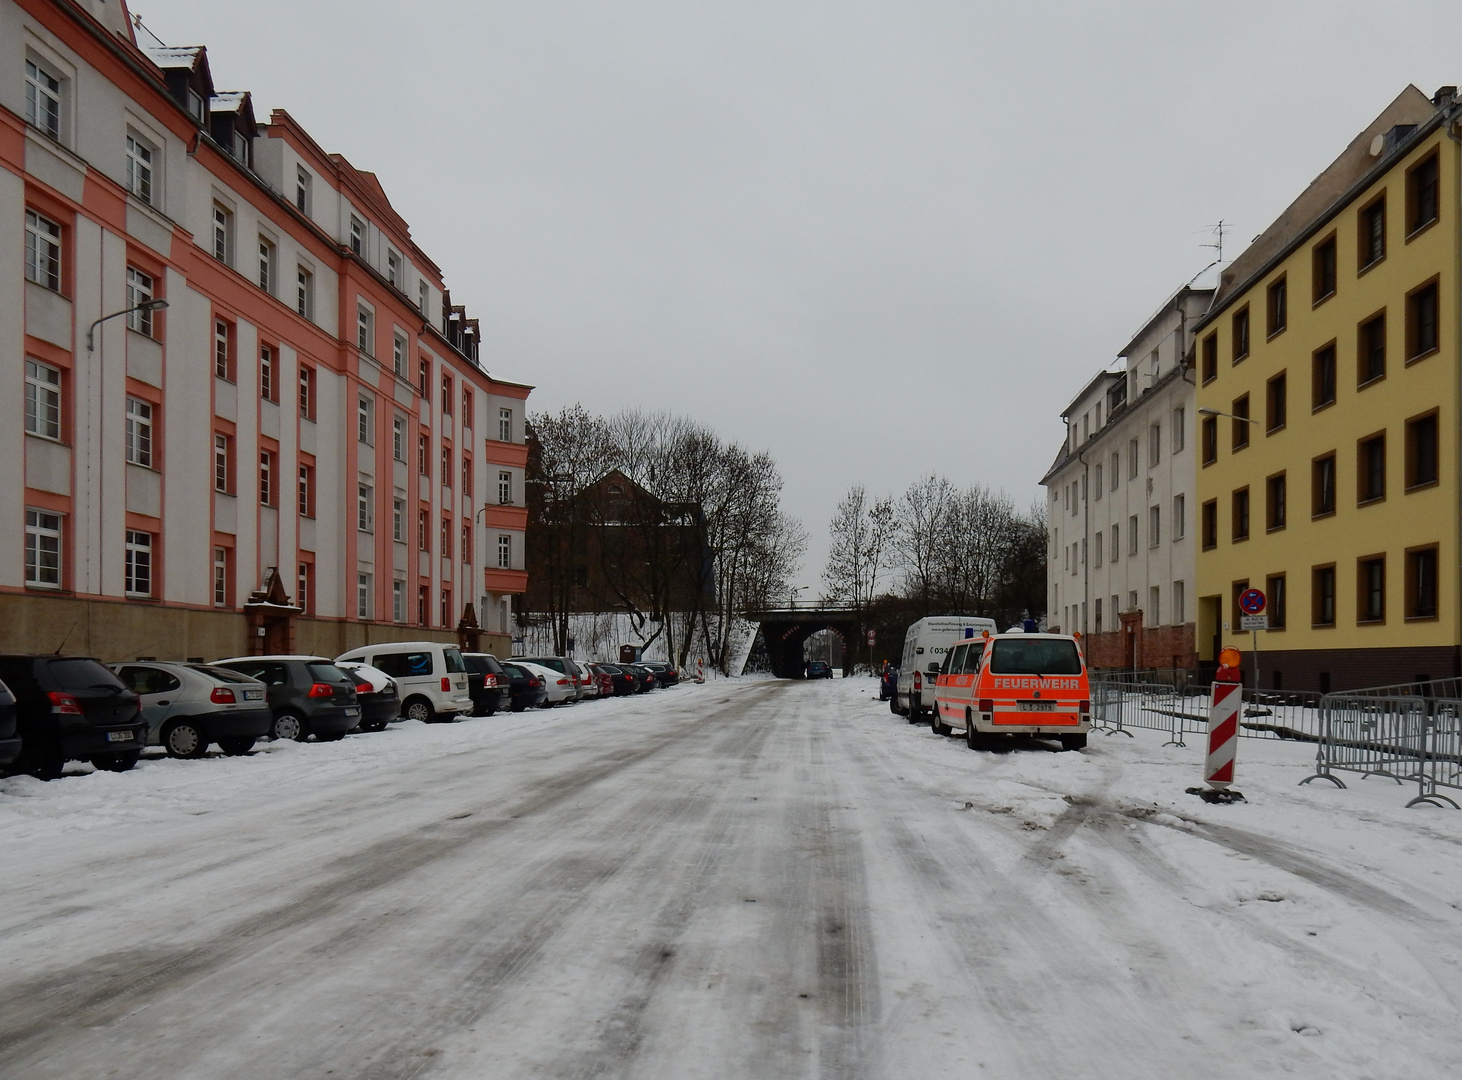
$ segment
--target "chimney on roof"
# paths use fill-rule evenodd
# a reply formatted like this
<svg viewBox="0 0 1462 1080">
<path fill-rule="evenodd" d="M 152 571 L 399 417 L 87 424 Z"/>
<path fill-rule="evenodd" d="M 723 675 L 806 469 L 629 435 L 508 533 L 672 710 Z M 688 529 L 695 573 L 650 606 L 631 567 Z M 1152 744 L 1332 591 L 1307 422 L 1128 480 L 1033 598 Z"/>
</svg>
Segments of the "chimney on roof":
<svg viewBox="0 0 1462 1080">
<path fill-rule="evenodd" d="M 1432 100 L 1434 105 L 1439 108 L 1445 108 L 1452 104 L 1457 94 L 1458 86 L 1442 86 L 1435 93 Z"/>
</svg>

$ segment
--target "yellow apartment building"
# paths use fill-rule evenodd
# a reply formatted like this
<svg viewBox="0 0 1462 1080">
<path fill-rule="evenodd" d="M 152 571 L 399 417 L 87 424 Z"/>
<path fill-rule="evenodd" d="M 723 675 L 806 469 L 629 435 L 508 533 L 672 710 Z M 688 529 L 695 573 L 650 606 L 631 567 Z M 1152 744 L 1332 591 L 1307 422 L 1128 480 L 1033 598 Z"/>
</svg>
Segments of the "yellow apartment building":
<svg viewBox="0 0 1462 1080">
<path fill-rule="evenodd" d="M 1459 318 L 1462 104 L 1453 86 L 1430 97 L 1408 86 L 1223 274 L 1214 301 L 1196 328 L 1194 358 L 1199 426 L 1198 469 L 1197 639 L 1200 658 L 1211 662 L 1223 644 L 1258 650 L 1263 688 L 1334 690 L 1461 674 L 1462 610 L 1459 606 L 1459 482 L 1459 393 Z M 1237 597 L 1248 586 L 1267 593 L 1271 630 L 1241 633 Z"/>
</svg>

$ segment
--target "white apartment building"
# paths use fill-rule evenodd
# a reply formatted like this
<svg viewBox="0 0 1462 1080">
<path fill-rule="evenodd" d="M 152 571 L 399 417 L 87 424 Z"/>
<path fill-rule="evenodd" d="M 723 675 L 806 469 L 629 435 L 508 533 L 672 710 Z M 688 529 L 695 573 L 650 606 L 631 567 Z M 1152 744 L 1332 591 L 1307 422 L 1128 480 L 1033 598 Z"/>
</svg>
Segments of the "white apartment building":
<svg viewBox="0 0 1462 1080">
<path fill-rule="evenodd" d="M 1061 415 L 1068 431 L 1060 452 L 1041 484 L 1048 489 L 1048 619 L 1066 632 L 1079 631 L 1087 638 L 1086 652 L 1093 667 L 1194 667 L 1194 612 L 1196 452 L 1191 328 L 1207 308 L 1213 291 L 1183 287 L 1161 306 L 1119 354 L 1120 367 L 1097 374 Z"/>
<path fill-rule="evenodd" d="M 123 0 L 0 0 L 0 248 L 0 333 L 12 420 L 0 423 L 0 459 L 12 462 L 0 485 L 0 650 L 52 650 L 59 644 L 105 658 L 211 656 L 287 649 L 335 654 L 363 641 L 489 631 L 507 648 L 509 599 L 526 588 L 524 483 L 526 385 L 493 379 L 480 364 L 477 324 L 447 295 L 439 268 L 417 246 L 374 176 L 321 149 L 284 110 L 259 123 L 249 93 L 216 89 L 205 47 L 141 47 Z"/>
</svg>

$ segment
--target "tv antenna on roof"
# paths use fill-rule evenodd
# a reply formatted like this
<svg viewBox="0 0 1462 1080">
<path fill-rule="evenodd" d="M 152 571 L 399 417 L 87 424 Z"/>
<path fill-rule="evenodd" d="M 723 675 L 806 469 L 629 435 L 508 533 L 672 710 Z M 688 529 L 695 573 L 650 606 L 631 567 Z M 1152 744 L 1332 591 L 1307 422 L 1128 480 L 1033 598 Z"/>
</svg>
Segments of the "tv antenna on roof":
<svg viewBox="0 0 1462 1080">
<path fill-rule="evenodd" d="M 1223 241 L 1226 230 L 1231 229 L 1232 225 L 1221 218 L 1214 226 L 1207 227 L 1210 234 L 1215 237 L 1214 242 L 1201 244 L 1201 247 L 1215 250 L 1216 256 L 1214 260 L 1205 266 L 1193 276 L 1187 284 L 1190 285 L 1209 270 L 1220 265 L 1223 261 Z"/>
</svg>

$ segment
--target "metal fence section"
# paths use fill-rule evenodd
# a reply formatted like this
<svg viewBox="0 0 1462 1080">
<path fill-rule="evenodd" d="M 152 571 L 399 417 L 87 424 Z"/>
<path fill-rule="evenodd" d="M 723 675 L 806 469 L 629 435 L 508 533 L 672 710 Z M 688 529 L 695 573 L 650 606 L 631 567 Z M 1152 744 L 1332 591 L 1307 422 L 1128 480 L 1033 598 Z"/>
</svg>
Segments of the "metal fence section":
<svg viewBox="0 0 1462 1080">
<path fill-rule="evenodd" d="M 1361 777 L 1385 776 L 1402 785 L 1410 780 L 1418 785 L 1418 793 L 1407 805 L 1448 805 L 1459 809 L 1458 802 L 1438 789 L 1462 789 L 1462 696 L 1441 697 L 1427 691 L 1456 691 L 1462 688 L 1450 685 L 1454 680 L 1440 681 L 1326 694 L 1321 701 L 1323 728 L 1316 759 L 1316 771 L 1299 783 L 1323 778 L 1344 789 L 1345 785 L 1336 772 L 1360 773 Z M 1387 689 L 1404 692 L 1385 694 Z"/>
<path fill-rule="evenodd" d="M 1133 737 L 1129 728 L 1142 728 L 1166 732 L 1170 736 L 1166 745 L 1187 745 L 1181 740 L 1184 729 L 1182 698 L 1175 687 L 1169 684 L 1122 680 L 1111 681 L 1104 678 L 1091 680 L 1093 729 L 1109 735 L 1121 733 Z"/>
<path fill-rule="evenodd" d="M 1108 681 L 1104 671 L 1101 679 L 1092 679 L 1093 728 L 1112 734 L 1138 727 L 1167 733 L 1167 745 L 1186 746 L 1185 734 L 1207 734 L 1212 687 L 1193 684 L 1181 690 L 1171 684 L 1125 680 Z M 1266 691 L 1244 686 L 1239 734 L 1243 737 L 1319 742 L 1323 733 L 1319 694 Z"/>
</svg>

